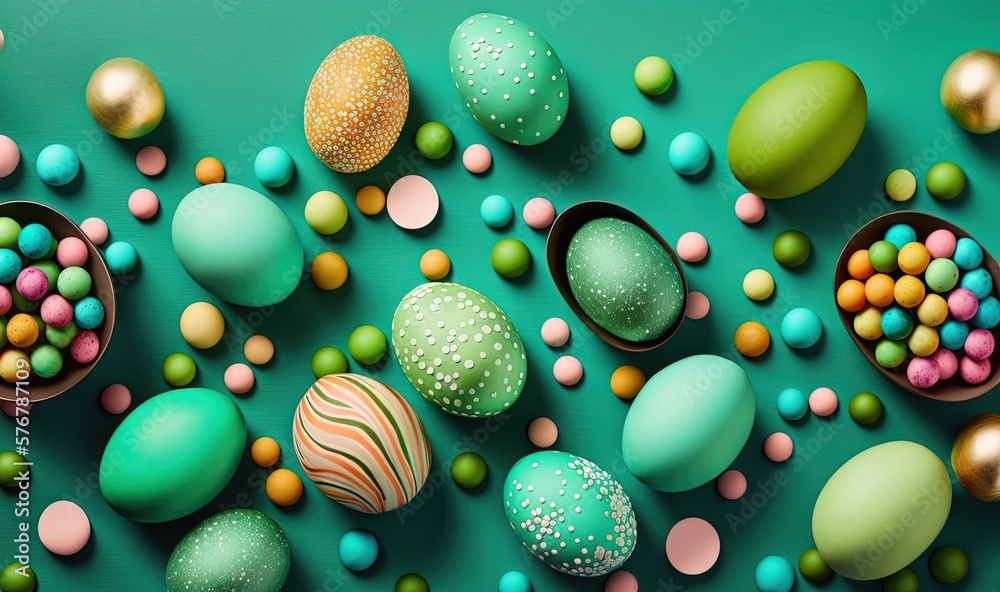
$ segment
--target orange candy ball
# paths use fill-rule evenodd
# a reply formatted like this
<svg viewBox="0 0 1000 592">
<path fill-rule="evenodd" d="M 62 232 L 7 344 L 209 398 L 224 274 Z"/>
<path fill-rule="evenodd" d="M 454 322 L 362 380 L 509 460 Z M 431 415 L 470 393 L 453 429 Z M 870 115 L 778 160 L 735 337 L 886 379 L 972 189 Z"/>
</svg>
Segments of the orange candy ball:
<svg viewBox="0 0 1000 592">
<path fill-rule="evenodd" d="M 616 369 L 611 376 L 610 385 L 612 392 L 618 397 L 624 400 L 629 400 L 635 398 L 646 382 L 646 377 L 640 369 L 634 366 L 629 365 L 625 365 Z"/>
<path fill-rule="evenodd" d="M 923 244 L 916 242 L 912 242 L 905 245 L 899 252 L 897 258 L 897 263 L 900 269 L 906 274 L 915 276 L 924 272 L 929 264 L 931 259 L 929 251 Z"/>
<path fill-rule="evenodd" d="M 356 195 L 356 204 L 359 210 L 365 215 L 372 216 L 379 214 L 385 208 L 386 200 L 386 195 L 379 187 L 370 185 L 360 188 Z"/>
<path fill-rule="evenodd" d="M 879 273 L 872 276 L 868 279 L 865 285 L 865 291 L 867 300 L 873 305 L 879 307 L 886 307 L 893 303 L 895 282 L 892 277 L 886 274 Z"/>
<path fill-rule="evenodd" d="M 343 257 L 336 253 L 328 251 L 320 254 L 313 261 L 310 272 L 314 283 L 320 288 L 324 290 L 334 290 L 339 288 L 346 282 L 348 275 L 348 267 L 346 262 Z"/>
<path fill-rule="evenodd" d="M 744 323 L 737 328 L 734 338 L 735 346 L 738 352 L 747 357 L 756 357 L 761 355 L 768 349 L 770 342 L 770 336 L 766 328 L 758 322 L 749 321 Z"/>
<path fill-rule="evenodd" d="M 39 327 L 35 319 L 29 315 L 24 313 L 20 313 L 13 316 L 6 325 L 6 335 L 7 339 L 12 346 L 19 348 L 25 348 L 34 344 L 39 336 Z"/>
<path fill-rule="evenodd" d="M 447 254 L 440 250 L 436 249 L 431 249 L 424 253 L 420 260 L 420 268 L 421 272 L 428 280 L 435 281 L 443 279 L 450 271 L 451 267 L 451 263 Z"/>
<path fill-rule="evenodd" d="M 277 505 L 282 506 L 290 506 L 296 503 L 300 499 L 303 492 L 303 484 L 298 475 L 287 469 L 277 469 L 269 475 L 265 485 L 266 494 L 271 501 Z"/>
<path fill-rule="evenodd" d="M 213 157 L 205 157 L 198 162 L 196 166 L 195 173 L 196 178 L 201 184 L 205 185 L 215 183 L 222 183 L 225 179 L 225 170 L 223 164 L 217 159 Z"/>
<path fill-rule="evenodd" d="M 859 250 L 850 256 L 847 265 L 848 273 L 852 278 L 863 281 L 875 274 L 875 271 L 869 259 L 869 255 L 868 250 Z"/>
<path fill-rule="evenodd" d="M 857 312 L 861 310 L 868 304 L 865 287 L 865 284 L 858 280 L 854 279 L 849 279 L 842 283 L 838 289 L 836 297 L 839 307 L 848 312 Z"/>
<path fill-rule="evenodd" d="M 261 437 L 254 441 L 251 448 L 251 457 L 255 464 L 265 468 L 270 467 L 277 463 L 280 457 L 280 446 L 273 438 L 267 437 Z"/>
</svg>

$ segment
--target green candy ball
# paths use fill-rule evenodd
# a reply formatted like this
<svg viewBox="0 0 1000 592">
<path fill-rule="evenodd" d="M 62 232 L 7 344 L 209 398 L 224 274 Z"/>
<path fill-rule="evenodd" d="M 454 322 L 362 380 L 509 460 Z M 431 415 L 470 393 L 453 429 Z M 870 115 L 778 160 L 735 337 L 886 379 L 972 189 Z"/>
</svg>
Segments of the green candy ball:
<svg viewBox="0 0 1000 592">
<path fill-rule="evenodd" d="M 879 341 L 875 349 L 876 360 L 881 367 L 888 368 L 895 368 L 901 365 L 905 361 L 907 354 L 907 348 L 904 341 L 895 341 L 886 338 Z"/>
<path fill-rule="evenodd" d="M 798 563 L 798 568 L 803 577 L 807 580 L 815 582 L 821 581 L 831 576 L 832 570 L 822 557 L 817 548 L 811 548 L 804 551 L 800 556 Z"/>
<path fill-rule="evenodd" d="M 957 265 L 952 259 L 939 258 L 931 261 L 925 271 L 924 278 L 926 285 L 932 290 L 937 293 L 942 293 L 950 291 L 958 283 L 959 277 L 959 271 Z"/>
<path fill-rule="evenodd" d="M 6 248 L 18 252 L 18 236 L 22 228 L 18 222 L 11 218 L 7 217 L 0 217 L 0 248 Z"/>
<path fill-rule="evenodd" d="M 916 190 L 916 179 L 911 171 L 904 169 L 898 169 L 891 172 L 887 177 L 884 186 L 886 193 L 890 199 L 896 202 L 903 202 L 912 198 Z"/>
<path fill-rule="evenodd" d="M 16 289 L 10 290 L 14 307 L 17 311 L 27 313 L 33 313 L 39 310 L 42 301 L 31 301 L 24 298 Z"/>
<path fill-rule="evenodd" d="M 516 278 L 524 274 L 529 268 L 531 261 L 531 255 L 526 245 L 518 239 L 506 238 L 496 243 L 491 254 L 491 263 L 494 270 L 501 276 L 508 279 Z"/>
<path fill-rule="evenodd" d="M 25 566 L 18 562 L 13 562 L 5 567 L 0 574 L 0 591 L 5 592 L 31 592 L 35 590 L 37 583 L 36 575 L 30 566 Z"/>
<path fill-rule="evenodd" d="M 25 457 L 12 450 L 0 452 L 0 485 L 7 487 L 13 487 L 18 484 L 17 478 L 22 471 L 27 472 L 30 470 L 30 466 L 21 466 L 16 463 L 27 463 Z"/>
<path fill-rule="evenodd" d="M 927 173 L 925 181 L 928 192 L 934 197 L 941 200 L 951 200 L 960 194 L 966 185 L 966 177 L 964 171 L 957 164 L 950 162 L 940 162 L 931 167 Z"/>
<path fill-rule="evenodd" d="M 32 372 L 42 378 L 49 378 L 53 377 L 59 373 L 63 366 L 63 357 L 60 351 L 48 343 L 37 347 L 30 355 L 30 363 Z"/>
<path fill-rule="evenodd" d="M 883 409 L 882 403 L 878 397 L 872 393 L 868 392 L 859 392 L 851 400 L 849 404 L 849 413 L 852 419 L 856 422 L 863 425 L 869 425 L 878 421 L 882 415 Z"/>
<path fill-rule="evenodd" d="M 415 141 L 418 151 L 426 158 L 434 160 L 440 159 L 446 156 L 450 151 L 453 145 L 454 141 L 453 135 L 450 129 L 442 123 L 432 121 L 424 124 L 417 130 Z"/>
<path fill-rule="evenodd" d="M 931 575 L 938 581 L 944 584 L 951 584 L 956 583 L 963 579 L 969 570 L 969 559 L 963 550 L 954 546 L 944 546 L 933 551 L 930 557 L 929 564 Z"/>
<path fill-rule="evenodd" d="M 674 79 L 674 73 L 672 68 L 666 60 L 657 56 L 650 56 L 641 60 L 636 67 L 634 74 L 634 80 L 637 87 L 642 93 L 651 96 L 657 96 L 666 92 L 670 87 Z"/>
<path fill-rule="evenodd" d="M 772 245 L 772 254 L 774 258 L 778 263 L 787 268 L 796 267 L 803 264 L 809 257 L 811 250 L 809 239 L 803 233 L 793 230 L 786 230 L 778 235 L 775 239 Z"/>
<path fill-rule="evenodd" d="M 891 273 L 897 269 L 898 248 L 891 242 L 884 240 L 873 243 L 869 249 L 869 260 L 875 270 L 884 273 Z"/>
<path fill-rule="evenodd" d="M 904 568 L 898 572 L 883 579 L 882 582 L 882 588 L 883 592 L 919 592 L 919 576 L 910 568 Z"/>
<path fill-rule="evenodd" d="M 394 588 L 394 592 L 430 592 L 430 588 L 426 580 L 418 574 L 410 573 L 400 577 L 397 581 Z"/>
<path fill-rule="evenodd" d="M 57 280 L 57 287 L 60 294 L 67 299 L 73 301 L 81 299 L 88 294 L 92 286 L 92 280 L 90 275 L 84 268 L 74 266 L 63 269 L 59 274 Z"/>
<path fill-rule="evenodd" d="M 475 488 L 482 483 L 486 476 L 488 470 L 486 462 L 483 457 L 473 452 L 465 452 L 456 457 L 452 463 L 451 468 L 451 474 L 454 481 L 461 487 L 467 489 Z"/>
<path fill-rule="evenodd" d="M 348 350 L 351 356 L 359 363 L 365 365 L 371 365 L 380 361 L 385 354 L 387 347 L 387 338 L 381 330 L 371 325 L 363 325 L 356 328 L 351 334 L 348 341 Z"/>
<path fill-rule="evenodd" d="M 57 328 L 50 325 L 46 325 L 45 330 L 45 338 L 48 343 L 60 349 L 64 349 L 69 346 L 72 340 L 78 333 L 80 328 L 71 320 L 68 324 L 60 328 Z"/>
<path fill-rule="evenodd" d="M 169 385 L 176 387 L 183 387 L 191 383 L 195 376 L 197 368 L 195 361 L 189 356 L 183 353 L 174 353 L 167 357 L 163 364 L 162 372 L 164 378 Z"/>
<path fill-rule="evenodd" d="M 314 354 L 311 363 L 312 372 L 317 379 L 321 378 L 330 374 L 337 374 L 346 372 L 348 365 L 348 360 L 342 351 L 334 347 L 328 347 L 319 348 Z"/>
<path fill-rule="evenodd" d="M 6 328 L 8 321 L 5 316 L 0 316 L 0 348 L 6 347 L 8 340 L 6 336 Z"/>
</svg>

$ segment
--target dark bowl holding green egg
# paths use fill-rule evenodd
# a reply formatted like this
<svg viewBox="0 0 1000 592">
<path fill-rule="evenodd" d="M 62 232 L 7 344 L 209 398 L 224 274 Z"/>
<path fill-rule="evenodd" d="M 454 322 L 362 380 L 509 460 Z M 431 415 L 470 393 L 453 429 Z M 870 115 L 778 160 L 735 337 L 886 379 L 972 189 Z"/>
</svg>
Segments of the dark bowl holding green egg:
<svg viewBox="0 0 1000 592">
<path fill-rule="evenodd" d="M 668 243 L 643 219 L 628 209 L 608 202 L 590 201 L 577 204 L 567 209 L 557 218 L 548 235 L 546 252 L 549 269 L 558 290 L 575 314 L 601 339 L 617 349 L 633 352 L 647 351 L 663 345 L 677 332 L 683 320 L 687 297 L 687 283 L 680 261 Z"/>
</svg>

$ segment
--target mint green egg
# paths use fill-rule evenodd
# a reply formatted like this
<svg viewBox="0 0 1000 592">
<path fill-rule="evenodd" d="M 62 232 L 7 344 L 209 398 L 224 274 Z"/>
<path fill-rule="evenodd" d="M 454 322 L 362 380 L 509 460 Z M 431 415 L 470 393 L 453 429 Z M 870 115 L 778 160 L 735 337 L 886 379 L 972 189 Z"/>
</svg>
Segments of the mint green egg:
<svg viewBox="0 0 1000 592">
<path fill-rule="evenodd" d="M 867 117 L 867 95 L 861 80 L 851 69 L 835 61 L 818 60 L 796 65 L 779 73 L 760 86 L 746 101 L 736 116 L 729 135 L 727 153 L 730 170 L 749 191 L 765 198 L 788 198 L 807 192 L 829 179 L 847 160 L 861 137 Z"/>
<path fill-rule="evenodd" d="M 667 492 L 687 491 L 710 481 L 726 470 L 736 458 L 747 442 L 755 417 L 755 393 L 747 375 L 742 368 L 730 360 L 715 355 L 695 355 L 676 362 L 661 370 L 648 380 L 631 405 L 623 427 L 622 450 L 625 463 L 634 476 L 656 490 Z"/>
<path fill-rule="evenodd" d="M 173 217 L 172 238 L 175 252 L 186 272 L 201 286 L 220 299 L 242 306 L 267 306 L 281 302 L 289 296 L 298 285 L 303 270 L 304 252 L 294 226 L 280 208 L 263 195 L 249 188 L 229 183 L 216 183 L 200 187 L 189 193 L 180 203 Z"/>
<path fill-rule="evenodd" d="M 169 391 L 147 400 L 130 413 L 114 432 L 105 449 L 100 468 L 100 488 L 109 505 L 122 516 L 139 522 L 158 523 L 177 519 L 198 510 L 222 491 L 236 471 L 245 447 L 247 431 L 243 415 L 232 399 L 216 391 L 203 388 L 190 388 Z"/>
<path fill-rule="evenodd" d="M 565 119 L 569 102 L 569 86 L 562 62 L 550 44 L 527 24 L 509 17 L 483 12 L 467 18 L 456 28 L 451 40 L 449 51 L 451 73 L 462 101 L 477 121 L 496 137 L 513 144 L 534 145 L 545 141 L 556 133 Z"/>
<path fill-rule="evenodd" d="M 845 577 L 857 580 L 875 580 L 894 574 L 912 563 L 930 546 L 941 531 L 949 515 L 952 499 L 952 485 L 947 467 L 935 453 L 920 444 L 907 441 L 894 441 L 872 447 L 857 454 L 836 471 L 823 488 L 815 504 L 812 522 L 812 532 L 817 549 L 833 570 Z"/>
</svg>

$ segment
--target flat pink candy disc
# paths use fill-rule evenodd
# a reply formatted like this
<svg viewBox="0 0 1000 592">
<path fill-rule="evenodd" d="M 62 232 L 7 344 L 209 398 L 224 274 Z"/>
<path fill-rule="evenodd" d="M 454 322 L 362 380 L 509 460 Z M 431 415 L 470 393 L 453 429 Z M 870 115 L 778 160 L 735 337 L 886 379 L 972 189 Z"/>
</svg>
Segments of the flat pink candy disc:
<svg viewBox="0 0 1000 592">
<path fill-rule="evenodd" d="M 439 208 L 439 196 L 434 186 L 426 179 L 417 175 L 408 175 L 397 180 L 389 190 L 386 200 L 386 208 L 389 216 L 394 223 L 401 228 L 413 230 L 422 228 L 430 224 L 436 216 Z"/>
<path fill-rule="evenodd" d="M 682 573 L 688 575 L 699 575 L 706 572 L 714 566 L 718 559 L 720 552 L 720 539 L 718 533 L 711 524 L 700 518 L 692 517 L 679 521 L 670 531 L 666 540 L 666 552 L 668 559 L 673 567 Z"/>
<path fill-rule="evenodd" d="M 72 555 L 82 550 L 89 540 L 91 532 L 91 525 L 85 511 L 75 503 L 68 501 L 57 501 L 47 507 L 42 513 L 38 520 L 37 529 L 39 539 L 45 548 L 57 555 Z"/>
</svg>

